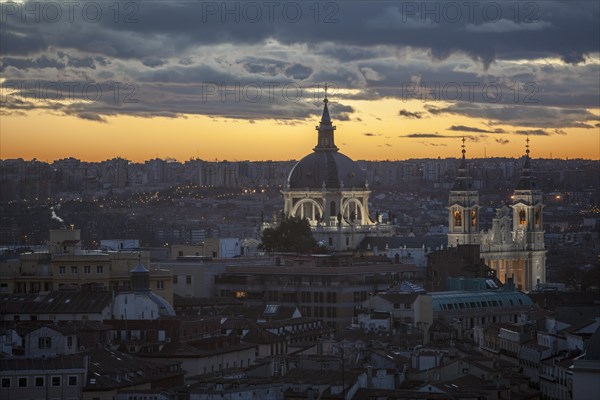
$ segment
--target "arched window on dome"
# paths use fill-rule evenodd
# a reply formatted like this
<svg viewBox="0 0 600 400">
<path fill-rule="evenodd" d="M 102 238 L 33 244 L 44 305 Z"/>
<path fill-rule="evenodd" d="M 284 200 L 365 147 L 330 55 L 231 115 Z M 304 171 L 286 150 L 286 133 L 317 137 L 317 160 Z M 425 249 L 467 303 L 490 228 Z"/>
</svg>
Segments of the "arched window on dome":
<svg viewBox="0 0 600 400">
<path fill-rule="evenodd" d="M 335 217 L 337 215 L 336 210 L 336 203 L 335 201 L 331 201 L 330 204 L 330 216 Z"/>
<path fill-rule="evenodd" d="M 346 220 L 352 223 L 361 223 L 363 216 L 363 211 L 361 203 L 358 199 L 350 199 L 344 204 L 343 215 Z"/>
<path fill-rule="evenodd" d="M 292 215 L 298 217 L 302 219 L 307 219 L 310 221 L 318 221 L 322 213 L 322 205 L 320 205 L 312 199 L 303 199 L 297 203 L 294 207 L 292 211 Z"/>
<path fill-rule="evenodd" d="M 462 225 L 462 216 L 460 211 L 458 210 L 457 209 L 454 213 L 454 226 L 457 227 L 461 227 Z"/>
<path fill-rule="evenodd" d="M 471 226 L 476 226 L 477 224 L 477 210 L 472 210 L 471 213 Z"/>
</svg>

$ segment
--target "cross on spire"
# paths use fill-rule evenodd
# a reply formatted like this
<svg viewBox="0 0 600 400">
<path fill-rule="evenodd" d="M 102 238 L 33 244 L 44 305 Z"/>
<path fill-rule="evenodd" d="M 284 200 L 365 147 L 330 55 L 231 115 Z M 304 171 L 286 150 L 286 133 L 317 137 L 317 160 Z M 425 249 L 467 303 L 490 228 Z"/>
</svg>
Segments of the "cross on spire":
<svg viewBox="0 0 600 400">
<path fill-rule="evenodd" d="M 326 103 L 328 103 L 327 93 L 328 89 L 328 85 L 326 82 L 324 85 L 324 98 L 323 102 Z"/>
<path fill-rule="evenodd" d="M 528 156 L 530 152 L 529 147 L 530 147 L 529 144 L 530 140 L 528 136 L 527 135 L 526 142 L 526 153 Z"/>
</svg>

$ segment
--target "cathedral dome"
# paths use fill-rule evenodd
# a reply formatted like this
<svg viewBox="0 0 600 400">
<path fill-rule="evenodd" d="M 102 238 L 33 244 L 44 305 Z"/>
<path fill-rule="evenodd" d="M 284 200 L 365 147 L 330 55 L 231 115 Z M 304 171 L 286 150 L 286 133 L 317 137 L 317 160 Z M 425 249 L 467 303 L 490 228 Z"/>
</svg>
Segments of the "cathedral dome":
<svg viewBox="0 0 600 400">
<path fill-rule="evenodd" d="M 289 189 L 303 190 L 307 188 L 321 190 L 323 187 L 327 189 L 356 188 L 366 188 L 366 178 L 364 173 L 352 159 L 336 151 L 316 151 L 306 156 L 295 165 L 290 174 L 288 180 Z"/>
<path fill-rule="evenodd" d="M 287 182 L 289 190 L 322 189 L 367 188 L 367 181 L 364 173 L 352 159 L 340 153 L 334 142 L 334 134 L 335 128 L 332 124 L 330 117 L 326 98 L 325 97 L 323 113 L 318 129 L 318 142 L 313 152 L 299 161 L 291 171 Z"/>
</svg>

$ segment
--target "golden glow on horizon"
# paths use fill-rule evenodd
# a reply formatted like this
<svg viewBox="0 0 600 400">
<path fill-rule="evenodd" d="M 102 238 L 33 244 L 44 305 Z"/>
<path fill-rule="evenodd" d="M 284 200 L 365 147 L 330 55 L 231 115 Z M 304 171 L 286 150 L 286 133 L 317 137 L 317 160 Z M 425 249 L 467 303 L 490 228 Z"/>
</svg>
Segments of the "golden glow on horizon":
<svg viewBox="0 0 600 400">
<path fill-rule="evenodd" d="M 138 162 L 157 157 L 164 158 L 170 157 L 182 161 L 197 157 L 206 160 L 280 160 L 299 159 L 310 152 L 316 143 L 317 134 L 314 128 L 318 123 L 318 117 L 292 123 L 273 120 L 258 120 L 254 123 L 244 120 L 237 120 L 190 115 L 178 118 L 143 118 L 127 116 L 106 117 L 107 124 L 44 111 L 38 110 L 21 115 L 1 115 L 0 120 L 0 159 L 21 158 L 48 161 L 72 156 L 87 161 L 100 161 L 116 157 L 121 157 Z M 330 104 L 331 115 L 337 128 L 335 139 L 340 151 L 354 159 L 395 160 L 414 158 L 459 157 L 461 132 L 447 131 L 451 125 L 465 125 L 486 129 L 485 120 L 456 115 L 431 115 L 425 112 L 422 119 L 409 119 L 398 116 L 399 109 L 422 112 L 425 103 L 416 100 L 403 102 L 395 99 L 375 100 L 344 100 L 344 105 L 349 105 L 355 110 L 350 121 L 340 121 L 336 118 L 335 101 Z M 539 157 L 600 159 L 600 129 L 565 128 L 567 135 L 531 136 L 532 157 Z M 493 157 L 518 157 L 524 153 L 525 136 L 508 133 L 504 134 L 489 134 L 477 143 L 467 142 L 467 154 L 468 158 Z M 398 137 L 412 133 L 436 133 L 457 138 L 443 139 L 419 139 Z M 511 132 L 520 129 L 535 129 L 530 127 L 517 128 L 506 125 L 493 126 Z M 509 144 L 502 145 L 496 142 L 496 138 L 509 139 Z M 481 136 L 466 131 L 464 136 Z M 447 104 L 436 102 L 436 107 L 443 107 Z M 600 115 L 600 110 L 596 109 L 589 112 Z M 377 135 L 365 137 L 365 133 Z"/>
</svg>

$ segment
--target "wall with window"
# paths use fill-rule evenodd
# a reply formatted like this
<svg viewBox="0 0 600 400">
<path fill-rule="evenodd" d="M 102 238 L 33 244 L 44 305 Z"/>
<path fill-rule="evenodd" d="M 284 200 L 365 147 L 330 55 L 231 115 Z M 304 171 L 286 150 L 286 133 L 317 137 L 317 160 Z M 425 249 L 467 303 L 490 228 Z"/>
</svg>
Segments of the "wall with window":
<svg viewBox="0 0 600 400">
<path fill-rule="evenodd" d="M 26 356 L 35 358 L 44 356 L 47 357 L 54 357 L 58 355 L 63 355 L 76 353 L 78 350 L 77 338 L 75 334 L 63 334 L 49 327 L 42 327 L 28 333 L 25 338 L 26 349 L 25 347 Z"/>
<path fill-rule="evenodd" d="M 54 368 L 43 366 L 51 363 L 46 360 L 32 360 L 30 364 L 31 368 L 26 370 L 8 367 L 3 365 L 4 368 L 0 368 L 0 398 L 5 399 L 60 399 L 73 400 L 83 398 L 82 388 L 85 384 L 85 366 L 66 369 L 54 366 Z"/>
</svg>

